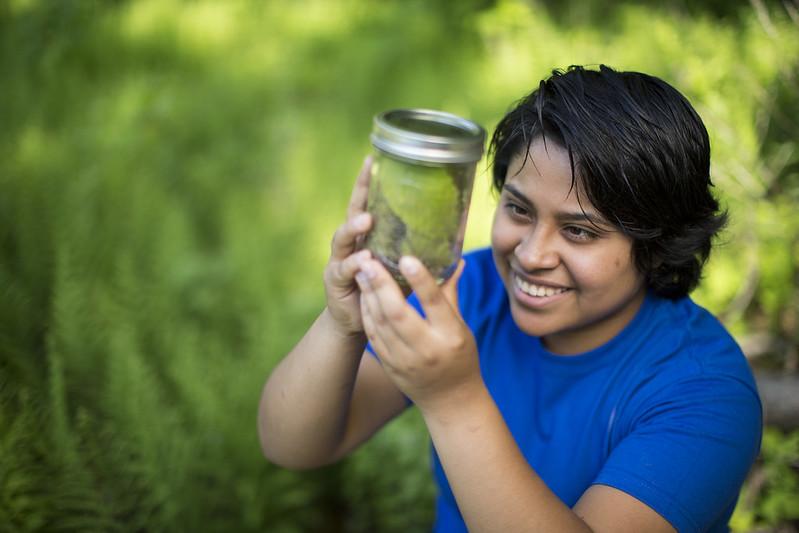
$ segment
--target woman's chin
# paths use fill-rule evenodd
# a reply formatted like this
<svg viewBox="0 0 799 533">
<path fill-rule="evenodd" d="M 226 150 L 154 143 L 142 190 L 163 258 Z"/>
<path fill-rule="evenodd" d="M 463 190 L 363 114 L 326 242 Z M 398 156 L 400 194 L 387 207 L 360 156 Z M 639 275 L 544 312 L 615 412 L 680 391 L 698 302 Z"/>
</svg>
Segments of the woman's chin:
<svg viewBox="0 0 799 533">
<path fill-rule="evenodd" d="M 517 302 L 511 302 L 511 313 L 515 323 L 518 328 L 527 335 L 541 337 L 552 333 L 558 329 L 552 326 L 546 318 L 521 305 Z"/>
</svg>

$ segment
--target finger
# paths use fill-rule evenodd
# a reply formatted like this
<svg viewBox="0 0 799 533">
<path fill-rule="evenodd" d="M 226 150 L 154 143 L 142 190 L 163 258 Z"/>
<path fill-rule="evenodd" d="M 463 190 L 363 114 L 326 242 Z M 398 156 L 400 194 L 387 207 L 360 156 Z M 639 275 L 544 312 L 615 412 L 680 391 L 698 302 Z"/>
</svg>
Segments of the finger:
<svg viewBox="0 0 799 533">
<path fill-rule="evenodd" d="M 378 334 L 377 328 L 372 314 L 363 292 L 361 294 L 361 314 L 364 330 L 371 345 L 375 352 L 379 357 L 381 361 L 390 366 L 390 362 L 387 359 L 388 351 L 386 346 L 382 339 Z"/>
<path fill-rule="evenodd" d="M 442 292 L 452 308 L 455 310 L 459 310 L 458 292 L 457 287 L 465 266 L 465 261 L 462 257 L 458 263 L 456 269 L 453 273 L 441 286 Z"/>
<path fill-rule="evenodd" d="M 368 193 L 371 174 L 371 169 L 373 160 L 372 156 L 367 156 L 365 159 L 354 185 L 348 207 L 347 216 L 349 220 L 360 213 L 365 212 L 367 205 Z"/>
<path fill-rule="evenodd" d="M 373 346 L 382 348 L 377 352 L 391 365 L 393 361 L 408 357 L 411 349 L 395 328 L 396 322 L 401 319 L 387 316 L 383 309 L 376 292 L 366 285 L 361 286 L 361 306 L 365 329 L 370 340 L 374 340 Z M 360 273 L 358 277 L 363 284 L 363 277 Z M 408 310 L 415 314 L 413 309 Z M 367 321 L 369 330 L 366 329 Z"/>
<path fill-rule="evenodd" d="M 360 213 L 349 219 L 335 231 L 331 244 L 331 258 L 340 261 L 345 259 L 355 251 L 358 237 L 368 232 L 372 224 L 372 216 L 368 213 Z"/>
<path fill-rule="evenodd" d="M 377 325 L 380 329 L 392 330 L 383 334 L 399 338 L 406 346 L 414 346 L 427 337 L 427 325 L 424 320 L 415 309 L 408 304 L 398 285 L 388 272 L 378 261 L 370 260 L 364 262 L 361 267 L 361 272 L 356 276 L 362 293 L 369 305 Z"/>
<path fill-rule="evenodd" d="M 349 256 L 338 264 L 338 266 L 335 270 L 335 274 L 333 281 L 338 284 L 345 285 L 353 284 L 354 278 L 362 263 L 371 258 L 371 252 L 368 250 L 362 250 Z"/>
<path fill-rule="evenodd" d="M 399 262 L 400 271 L 407 280 L 416 294 L 428 320 L 435 325 L 445 325 L 451 323 L 455 316 L 455 311 L 442 288 L 438 286 L 436 280 L 417 258 L 410 256 L 403 256 Z"/>
</svg>

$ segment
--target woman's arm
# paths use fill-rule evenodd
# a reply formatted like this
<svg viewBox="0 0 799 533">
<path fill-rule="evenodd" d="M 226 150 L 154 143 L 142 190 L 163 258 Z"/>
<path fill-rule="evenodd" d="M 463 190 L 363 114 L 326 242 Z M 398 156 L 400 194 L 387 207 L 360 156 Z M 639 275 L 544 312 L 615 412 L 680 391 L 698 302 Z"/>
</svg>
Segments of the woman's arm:
<svg viewBox="0 0 799 533">
<path fill-rule="evenodd" d="M 452 404 L 439 404 L 436 408 L 422 411 L 437 452 L 461 512 L 471 531 L 557 532 L 626 532 L 671 533 L 676 531 L 664 518 L 635 498 L 614 488 L 600 485 L 590 487 L 573 509 L 569 509 L 547 486 L 525 460 L 487 390 L 483 389 L 466 397 L 454 398 Z"/>
<path fill-rule="evenodd" d="M 365 211 L 369 185 L 371 160 L 367 158 L 355 183 L 349 205 L 346 222 L 337 229 L 331 243 L 331 254 L 324 275 L 327 306 L 301 340 L 272 373 L 264 387 L 259 407 L 258 428 L 263 451 L 267 458 L 286 467 L 309 468 L 329 463 L 341 457 L 371 435 L 405 406 L 405 398 L 386 377 L 381 367 L 372 356 L 363 357 L 366 339 L 363 329 L 360 306 L 360 294 L 354 278 L 362 262 L 370 257 L 369 251 L 357 251 L 359 241 L 371 226 L 371 218 Z"/>
<path fill-rule="evenodd" d="M 300 469 L 317 467 L 338 460 L 366 440 L 384 424 L 403 410 L 406 405 L 406 399 L 386 376 L 376 359 L 368 353 L 364 357 L 365 335 L 348 337 L 339 335 L 326 309 L 318 318 L 305 336 L 272 373 L 263 390 L 259 409 L 258 428 L 263 452 L 268 459 L 284 467 Z"/>
<path fill-rule="evenodd" d="M 401 268 L 417 295 L 425 313 L 424 319 L 405 302 L 399 289 L 385 270 L 375 261 L 365 262 L 356 278 L 361 288 L 363 322 L 369 338 L 382 360 L 388 376 L 420 409 L 461 512 L 470 531 L 542 531 L 546 532 L 627 531 L 670 532 L 674 529 L 657 513 L 631 496 L 614 489 L 590 488 L 573 510 L 563 504 L 525 460 L 482 379 L 474 338 L 458 312 L 456 284 L 460 269 L 452 281 L 440 288 L 417 260 L 403 257 Z"/>
</svg>

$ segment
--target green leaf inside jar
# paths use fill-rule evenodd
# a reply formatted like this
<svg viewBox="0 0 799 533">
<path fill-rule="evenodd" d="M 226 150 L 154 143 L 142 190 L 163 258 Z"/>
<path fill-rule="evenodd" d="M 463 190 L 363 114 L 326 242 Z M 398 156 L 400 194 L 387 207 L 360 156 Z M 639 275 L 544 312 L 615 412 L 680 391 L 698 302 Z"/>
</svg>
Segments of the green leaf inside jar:
<svg viewBox="0 0 799 533">
<path fill-rule="evenodd" d="M 414 255 L 422 261 L 435 277 L 442 280 L 449 274 L 456 260 L 455 254 L 459 244 L 460 225 L 465 205 L 468 200 L 469 165 L 453 165 L 431 166 L 409 163 L 386 156 L 379 156 L 375 160 L 367 209 L 373 214 L 375 224 L 365 244 L 401 284 L 407 284 L 396 268 L 401 255 Z"/>
</svg>

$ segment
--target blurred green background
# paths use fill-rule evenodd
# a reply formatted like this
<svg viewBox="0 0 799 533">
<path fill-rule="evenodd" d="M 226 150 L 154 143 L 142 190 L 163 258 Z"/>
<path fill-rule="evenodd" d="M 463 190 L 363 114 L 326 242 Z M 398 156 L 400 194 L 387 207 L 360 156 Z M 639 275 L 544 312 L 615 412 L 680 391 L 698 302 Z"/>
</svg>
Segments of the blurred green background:
<svg viewBox="0 0 799 533">
<path fill-rule="evenodd" d="M 429 475 L 427 434 L 416 412 L 409 411 L 347 461 L 315 472 L 293 473 L 271 466 L 261 457 L 255 423 L 259 393 L 269 371 L 290 348 L 324 305 L 321 275 L 333 229 L 342 221 L 352 182 L 367 152 L 372 115 L 387 108 L 411 106 L 441 109 L 473 118 L 490 130 L 508 108 L 556 67 L 602 63 L 661 76 L 687 95 L 706 121 L 713 142 L 713 178 L 733 218 L 695 299 L 717 312 L 751 354 L 756 367 L 795 377 L 799 336 L 799 5 L 795 0 L 637 2 L 484 0 L 341 0 L 251 1 L 0 0 L 0 531 L 147 531 L 404 532 L 430 529 L 434 491 Z M 775 426 L 767 429 L 762 453 L 743 492 L 733 523 L 735 531 L 796 531 L 799 518 L 799 431 Z M 493 203 L 485 164 L 478 174 L 467 238 L 468 248 L 487 244 Z"/>
</svg>

